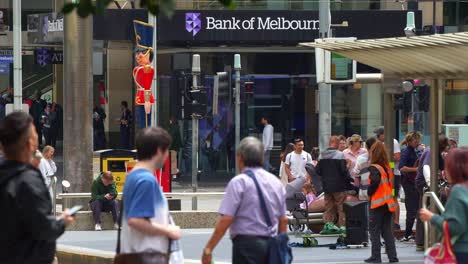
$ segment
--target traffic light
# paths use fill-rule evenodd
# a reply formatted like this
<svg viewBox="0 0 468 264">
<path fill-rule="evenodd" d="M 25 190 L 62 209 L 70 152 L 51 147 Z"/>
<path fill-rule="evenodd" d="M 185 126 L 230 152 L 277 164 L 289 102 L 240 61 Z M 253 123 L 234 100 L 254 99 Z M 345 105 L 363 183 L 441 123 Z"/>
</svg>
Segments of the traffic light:
<svg viewBox="0 0 468 264">
<path fill-rule="evenodd" d="M 427 85 L 423 85 L 425 86 L 418 87 L 418 106 L 420 111 L 428 112 L 429 111 L 430 101 L 430 87 Z"/>
<path fill-rule="evenodd" d="M 220 99 L 227 100 L 230 102 L 231 92 L 230 77 L 227 72 L 217 72 L 218 84 L 218 95 Z"/>
<path fill-rule="evenodd" d="M 184 112 L 184 119 L 191 119 L 193 114 L 202 116 L 206 115 L 207 109 L 207 102 L 206 89 L 202 86 L 197 87 L 193 87 L 193 79 L 191 75 L 188 75 L 185 82 L 185 89 L 183 98 L 184 104 L 183 108 Z M 200 80 L 204 79 L 202 74 L 200 76 Z"/>
</svg>

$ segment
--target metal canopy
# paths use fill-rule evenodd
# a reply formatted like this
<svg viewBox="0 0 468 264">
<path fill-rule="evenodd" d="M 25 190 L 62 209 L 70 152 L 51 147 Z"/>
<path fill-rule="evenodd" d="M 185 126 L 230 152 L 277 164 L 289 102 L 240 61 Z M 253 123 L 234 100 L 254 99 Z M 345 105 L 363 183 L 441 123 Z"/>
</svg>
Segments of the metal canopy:
<svg viewBox="0 0 468 264">
<path fill-rule="evenodd" d="M 338 42 L 331 39 L 326 42 L 318 43 L 314 42 L 308 43 L 300 43 L 301 46 L 319 48 L 339 54 L 355 60 L 359 62 L 381 70 L 387 75 L 392 75 L 407 79 L 427 78 L 425 79 L 468 79 L 468 32 L 458 33 L 442 34 L 422 36 L 378 39 L 360 40 L 348 42 Z"/>
</svg>

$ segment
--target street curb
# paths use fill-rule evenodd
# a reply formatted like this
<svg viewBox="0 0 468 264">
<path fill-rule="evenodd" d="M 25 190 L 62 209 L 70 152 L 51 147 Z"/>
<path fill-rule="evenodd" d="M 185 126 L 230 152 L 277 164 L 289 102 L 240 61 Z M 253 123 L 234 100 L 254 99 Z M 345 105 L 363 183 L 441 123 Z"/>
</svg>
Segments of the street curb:
<svg viewBox="0 0 468 264">
<path fill-rule="evenodd" d="M 114 264 L 114 259 L 115 253 L 107 251 L 97 250 L 74 246 L 61 245 L 57 245 L 57 250 L 56 254 L 58 259 L 58 264 Z"/>
<path fill-rule="evenodd" d="M 219 213 L 214 211 L 170 211 L 175 223 L 183 229 L 210 228 L 214 228 L 216 224 L 219 217 Z M 67 228 L 68 231 L 90 231 L 94 230 L 94 222 L 91 211 L 81 211 L 76 214 L 76 220 L 69 226 Z M 101 222 L 103 230 L 114 230 L 114 225 L 110 213 L 102 213 L 101 218 Z"/>
<path fill-rule="evenodd" d="M 57 250 L 56 254 L 58 259 L 58 264 L 114 264 L 114 259 L 115 253 L 109 251 L 97 250 L 80 247 L 63 245 L 57 245 Z M 183 264 L 196 264 L 200 263 L 200 260 L 185 259 Z M 216 262 L 221 264 L 221 262 Z"/>
</svg>

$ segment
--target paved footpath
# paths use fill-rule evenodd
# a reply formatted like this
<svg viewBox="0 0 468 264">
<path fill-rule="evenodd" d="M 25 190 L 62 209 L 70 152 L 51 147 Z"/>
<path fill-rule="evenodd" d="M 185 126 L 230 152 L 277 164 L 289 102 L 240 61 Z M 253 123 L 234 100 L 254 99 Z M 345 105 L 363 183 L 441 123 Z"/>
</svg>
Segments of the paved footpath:
<svg viewBox="0 0 468 264">
<path fill-rule="evenodd" d="M 370 254 L 370 248 L 330 250 L 328 247 L 318 247 L 314 248 L 293 248 L 294 263 L 341 264 L 348 264 L 363 263 L 363 259 L 367 258 Z M 109 252 L 115 252 L 117 231 L 71 231 L 64 234 L 58 241 L 59 244 Z M 214 229 L 185 229 L 183 232 L 183 237 L 181 241 L 186 260 L 194 260 L 194 263 L 198 263 L 204 246 L 211 235 Z M 423 263 L 423 254 L 420 252 L 416 252 L 414 244 L 406 244 L 397 242 L 397 250 L 400 259 L 400 263 Z M 230 263 L 232 243 L 226 235 L 214 251 L 214 257 L 215 263 Z M 327 244 L 336 242 L 336 239 L 330 238 L 318 238 L 319 244 Z M 383 255 L 382 262 L 388 262 L 386 255 Z M 301 242 L 299 239 L 291 238 L 291 242 Z"/>
</svg>

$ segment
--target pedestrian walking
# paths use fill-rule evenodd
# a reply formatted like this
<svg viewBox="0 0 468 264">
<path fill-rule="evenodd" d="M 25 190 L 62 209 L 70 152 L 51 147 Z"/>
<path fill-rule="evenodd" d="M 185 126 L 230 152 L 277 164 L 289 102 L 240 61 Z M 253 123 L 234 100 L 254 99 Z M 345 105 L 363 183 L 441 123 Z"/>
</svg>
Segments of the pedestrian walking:
<svg viewBox="0 0 468 264">
<path fill-rule="evenodd" d="M 418 193 L 419 199 L 418 212 L 422 207 L 423 202 L 422 199 L 424 192 L 429 189 L 430 185 L 430 163 L 431 149 L 427 147 L 420 159 L 418 166 L 415 182 Z M 416 228 L 416 239 L 415 237 L 417 251 L 424 251 L 424 229 L 423 224 L 419 217 L 417 217 Z M 443 134 L 439 134 L 439 172 L 442 172 L 444 169 L 444 161 L 443 154 L 448 148 L 448 138 Z M 424 171 L 429 171 L 429 173 L 424 173 Z M 438 178 L 441 178 L 439 173 Z"/>
<path fill-rule="evenodd" d="M 440 232 L 443 232 L 443 223 L 448 221 L 448 226 L 449 232 L 452 238 L 453 248 L 456 258 L 459 264 L 463 264 L 468 263 L 468 183 L 468 148 L 462 147 L 450 151 L 447 156 L 445 162 L 445 173 L 448 179 L 449 183 L 453 186 L 447 202 L 445 206 L 445 211 L 441 215 L 435 214 L 426 209 L 420 209 L 420 219 L 424 222 L 429 222 L 433 225 L 435 225 Z"/>
<path fill-rule="evenodd" d="M 212 264 L 212 254 L 215 248 L 224 235 L 228 228 L 230 228 L 230 234 L 233 244 L 232 264 L 258 264 L 269 263 L 268 252 L 272 237 L 287 232 L 287 225 L 285 197 L 285 190 L 280 181 L 277 177 L 263 169 L 263 157 L 264 147 L 258 139 L 248 136 L 241 141 L 237 150 L 237 158 L 239 169 L 242 173 L 231 180 L 226 189 L 226 193 L 219 209 L 220 218 L 211 237 L 204 248 L 202 256 L 202 264 Z"/>
<path fill-rule="evenodd" d="M 39 170 L 30 165 L 31 159 L 38 146 L 38 136 L 31 117 L 26 113 L 17 111 L 8 115 L 0 122 L 0 140 L 6 159 L 0 166 L 0 211 L 5 213 L 0 219 L 0 263 L 48 264 L 53 263 L 56 246 L 56 240 L 65 232 L 65 227 L 73 222 L 74 218 L 70 216 L 67 208 L 57 219 L 52 212 L 52 203 L 49 193 Z"/>
<path fill-rule="evenodd" d="M 45 144 L 54 147 L 55 141 L 56 139 L 55 132 L 57 124 L 57 117 L 56 113 L 52 108 L 52 104 L 47 104 L 42 118 L 43 132 L 45 140 Z"/>
<path fill-rule="evenodd" d="M 50 125 L 49 134 L 50 140 L 49 145 L 50 145 L 55 148 L 59 129 L 60 122 L 62 122 L 58 119 L 60 119 L 58 106 L 56 103 L 52 103 L 51 106 L 49 121 L 50 119 Z"/>
<path fill-rule="evenodd" d="M 274 143 L 274 128 L 270 123 L 270 119 L 267 117 L 262 117 L 261 122 L 264 127 L 263 132 L 262 138 L 262 142 L 264 147 L 264 169 L 270 172 L 273 168 L 270 162 L 271 151 L 273 147 Z"/>
<path fill-rule="evenodd" d="M 55 150 L 52 146 L 46 145 L 48 146 L 45 146 L 42 153 L 43 157 L 40 162 L 39 167 L 40 172 L 41 172 L 44 179 L 46 185 L 51 196 L 52 198 L 54 195 L 52 185 L 53 181 L 52 180 L 57 171 L 57 167 L 53 159 L 55 151 Z"/>
<path fill-rule="evenodd" d="M 368 200 L 368 193 L 367 193 L 369 182 L 369 167 L 370 165 L 369 152 L 373 145 L 377 140 L 376 138 L 372 137 L 371 137 L 367 139 L 365 143 L 367 151 L 368 152 L 364 153 L 357 158 L 356 163 L 353 169 L 353 173 L 356 175 L 359 175 L 360 181 L 359 192 L 358 196 L 360 201 L 361 200 Z"/>
<path fill-rule="evenodd" d="M 357 158 L 361 155 L 367 153 L 367 149 L 361 147 L 363 142 L 362 139 L 360 135 L 355 134 L 350 137 L 349 144 L 348 148 L 343 151 L 344 156 L 347 162 L 347 167 L 349 171 L 350 175 L 353 179 L 354 181 L 354 185 L 359 188 L 360 183 L 360 179 L 359 174 L 354 173 L 354 168 L 356 164 Z"/>
<path fill-rule="evenodd" d="M 107 117 L 104 110 L 99 106 L 95 103 L 93 110 L 93 132 L 94 146 L 94 150 L 100 150 L 105 148 L 106 143 L 104 125 L 104 121 Z"/>
<path fill-rule="evenodd" d="M 284 186 L 286 186 L 287 185 L 289 181 L 288 179 L 289 179 L 288 175 L 286 171 L 286 163 L 285 163 L 287 155 L 294 151 L 295 150 L 295 146 L 293 143 L 289 143 L 281 155 L 280 176 L 280 179 Z"/>
<path fill-rule="evenodd" d="M 398 199 L 400 195 L 402 176 L 401 178 L 401 173 L 399 169 L 399 164 L 401 156 L 401 149 L 398 140 L 394 139 L 393 141 L 394 165 L 394 184 L 395 196 L 396 208 L 394 214 L 394 230 L 401 230 L 400 221 L 400 208 Z M 373 131 L 377 139 L 383 144 L 385 144 L 384 127 L 380 127 Z"/>
<path fill-rule="evenodd" d="M 114 226 L 117 230 L 118 226 L 118 203 L 116 199 L 118 194 L 112 173 L 113 172 L 108 171 L 104 171 L 93 182 L 91 189 L 91 194 L 90 207 L 93 214 L 95 225 L 95 231 L 102 231 L 101 222 L 101 212 L 111 212 L 114 223 Z"/>
<path fill-rule="evenodd" d="M 401 151 L 401 157 L 399 165 L 399 169 L 402 174 L 402 184 L 405 195 L 405 204 L 407 212 L 406 215 L 406 224 L 405 235 L 400 241 L 405 242 L 414 241 L 415 237 L 411 234 L 416 217 L 420 198 L 416 188 L 415 181 L 418 165 L 418 157 L 416 151 L 422 138 L 422 134 L 416 131 L 409 133 L 401 144 L 408 146 Z"/>
<path fill-rule="evenodd" d="M 294 152 L 289 153 L 286 157 L 285 164 L 285 169 L 288 176 L 288 181 L 290 182 L 294 180 L 299 177 L 307 177 L 306 164 L 312 164 L 312 158 L 310 154 L 303 150 L 304 148 L 304 141 L 301 139 L 296 139 L 294 142 L 295 148 Z"/>
<path fill-rule="evenodd" d="M 37 133 L 38 135 L 38 142 L 39 146 L 43 146 L 43 118 L 44 110 L 47 104 L 45 100 L 41 99 L 41 95 L 39 91 L 37 91 L 34 96 L 34 100 L 32 106 L 30 110 L 30 114 L 32 115 L 34 121 L 34 125 Z"/>
<path fill-rule="evenodd" d="M 339 140 L 340 140 L 338 149 L 341 153 L 342 152 L 348 148 L 348 144 L 347 139 L 345 136 L 341 135 L 340 137 L 339 135 Z"/>
<path fill-rule="evenodd" d="M 120 138 L 121 148 L 124 149 L 129 149 L 131 148 L 130 144 L 131 132 L 132 123 L 133 121 L 132 112 L 129 110 L 127 101 L 122 101 L 121 104 L 121 116 L 119 120 L 120 124 Z"/>
<path fill-rule="evenodd" d="M 345 226 L 345 214 L 343 209 L 343 205 L 347 196 L 347 191 L 353 189 L 352 181 L 353 181 L 346 166 L 346 162 L 343 153 L 338 150 L 340 139 L 336 136 L 331 136 L 329 143 L 329 148 L 324 151 L 319 158 L 319 161 L 316 167 L 317 174 L 321 176 L 323 190 L 325 194 L 325 206 L 326 208 L 323 216 L 325 223 L 336 222 L 339 227 Z"/>
<path fill-rule="evenodd" d="M 137 157 L 138 161 L 132 171 L 128 174 L 124 185 L 123 196 L 122 228 L 120 240 L 120 253 L 119 251 L 116 259 L 116 263 L 131 263 L 131 257 L 143 254 L 147 257 L 152 259 L 154 263 L 168 263 L 169 256 L 168 252 L 170 240 L 178 240 L 181 236 L 181 232 L 180 227 L 171 224 L 167 199 L 163 193 L 153 174 L 156 170 L 162 168 L 168 156 L 171 143 L 170 135 L 164 130 L 158 127 L 149 127 L 140 130 L 136 137 L 136 143 Z M 117 262 L 126 260 L 127 257 L 129 262 Z"/>
<path fill-rule="evenodd" d="M 384 238 L 386 250 L 390 263 L 394 263 L 399 262 L 397 255 L 394 236 L 392 231 L 393 217 L 393 212 L 396 208 L 395 201 L 393 197 L 393 173 L 389 165 L 389 160 L 388 155 L 384 146 L 381 142 L 377 142 L 370 148 L 370 168 L 369 166 L 370 178 L 368 192 L 370 202 L 369 217 L 369 226 L 371 245 L 371 257 L 365 260 L 366 263 L 381 263 L 381 242 L 380 237 Z"/>
</svg>

